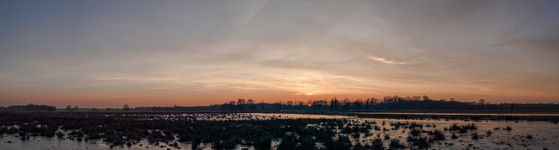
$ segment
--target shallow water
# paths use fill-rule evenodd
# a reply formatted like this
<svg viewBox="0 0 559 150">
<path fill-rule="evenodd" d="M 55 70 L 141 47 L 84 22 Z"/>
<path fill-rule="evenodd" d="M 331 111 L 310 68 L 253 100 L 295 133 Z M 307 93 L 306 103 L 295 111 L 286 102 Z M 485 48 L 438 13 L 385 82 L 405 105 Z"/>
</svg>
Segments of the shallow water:
<svg viewBox="0 0 559 150">
<path fill-rule="evenodd" d="M 383 130 L 375 130 L 371 129 L 367 135 L 363 134 L 352 136 L 348 135 L 354 144 L 365 143 L 362 141 L 369 141 L 379 137 L 384 138 L 386 134 L 391 139 L 400 139 L 400 141 L 409 147 L 410 143 L 406 142 L 406 138 L 410 135 L 409 129 L 402 128 L 396 129 L 390 124 L 399 123 L 415 123 L 422 124 L 422 130 L 428 131 L 441 130 L 445 136 L 445 140 L 434 142 L 429 149 L 472 149 L 476 148 L 481 149 L 559 149 L 559 125 L 554 123 L 538 121 L 468 121 L 460 120 L 430 119 L 417 120 L 411 119 L 393 119 L 359 118 L 354 116 L 332 115 L 298 114 L 274 113 L 242 113 L 220 114 L 198 114 L 188 113 L 186 114 L 161 114 L 157 118 L 172 119 L 176 119 L 187 116 L 193 117 L 197 120 L 215 120 L 219 121 L 234 120 L 257 120 L 280 119 L 341 119 L 356 124 L 366 123 L 371 126 L 377 126 Z M 5 150 L 38 149 L 110 149 L 110 145 L 106 144 L 102 140 L 84 142 L 80 142 L 67 139 L 50 138 L 42 137 L 31 137 L 29 141 L 22 141 L 15 135 L 2 135 L 0 139 L 0 149 Z M 114 149 L 176 149 L 163 143 L 158 146 L 150 145 L 145 139 L 131 146 L 115 146 Z M 452 124 L 463 125 L 471 123 L 477 124 L 477 130 L 473 130 L 461 134 L 457 132 L 445 131 L 445 128 L 449 128 Z M 181 149 L 190 149 L 190 143 L 178 142 Z M 200 145 L 204 149 L 211 149 L 211 143 L 207 143 Z M 474 140 L 470 135 L 474 133 L 479 134 L 480 139 Z M 237 149 L 247 148 L 254 149 L 251 147 L 245 147 L 238 145 Z M 384 140 L 383 143 L 387 146 L 391 140 Z M 508 126 L 513 129 L 509 131 L 502 129 Z M 457 135 L 457 139 L 450 138 L 453 133 Z M 489 136 L 485 133 L 489 131 L 493 134 Z M 427 133 L 421 133 L 421 136 L 427 136 Z M 275 141 L 273 145 L 277 145 L 279 141 Z M 338 131 L 339 135 L 344 135 Z M 528 138 L 530 134 L 532 138 Z"/>
<path fill-rule="evenodd" d="M 397 130 L 391 130 L 390 123 L 405 122 L 412 123 L 410 122 L 420 123 L 424 125 L 434 125 L 437 127 L 425 127 L 424 130 L 432 131 L 437 129 L 443 131 L 446 137 L 446 140 L 436 142 L 432 144 L 431 149 L 466 149 L 470 148 L 493 149 L 541 149 L 545 148 L 552 149 L 559 149 L 559 125 L 554 123 L 539 121 L 494 121 L 490 120 L 484 121 L 474 121 L 454 120 L 436 119 L 438 120 L 428 119 L 419 120 L 409 119 L 388 119 L 366 118 L 359 118 L 351 116 L 329 115 L 297 114 L 268 113 L 266 114 L 252 114 L 255 116 L 274 116 L 280 119 L 294 119 L 303 118 L 318 119 L 322 118 L 327 119 L 347 119 L 361 123 L 366 121 L 375 122 L 380 126 L 390 130 L 391 131 L 372 131 L 371 134 L 381 134 L 381 138 L 386 134 L 390 135 L 390 139 L 399 139 L 404 142 L 410 133 L 401 128 Z M 457 139 L 450 139 L 452 132 L 443 130 L 454 124 L 465 125 L 471 123 L 477 124 L 478 129 L 463 134 L 455 133 L 458 137 Z M 475 132 L 481 136 L 478 140 L 473 140 L 470 135 Z M 513 129 L 510 132 L 502 129 L 509 126 Z M 371 140 L 371 138 L 363 138 L 363 135 L 359 135 L 361 140 Z M 493 133 L 489 136 L 485 135 L 488 130 Z M 427 113 L 430 115 L 439 115 L 439 113 Z M 390 142 L 386 140 L 384 142 L 386 146 Z M 532 139 L 527 138 L 528 135 L 532 135 Z M 411 114 L 409 113 L 394 113 L 397 114 Z M 458 115 L 470 115 L 468 114 L 455 114 Z M 516 114 L 504 114 L 511 116 Z M 412 113 L 420 115 L 423 113 Z M 503 115 L 501 114 L 491 114 L 494 115 Z M 520 115 L 529 115 L 527 114 L 517 114 Z M 494 128 L 500 128 L 496 131 Z M 445 113 L 441 115 L 449 115 Z M 385 121 L 385 125 L 381 124 Z M 424 132 L 422 135 L 426 135 Z M 452 145 L 447 143 L 453 143 Z"/>
<path fill-rule="evenodd" d="M 105 143 L 101 140 L 89 141 L 88 142 L 82 141 L 80 142 L 67 139 L 59 139 L 55 137 L 51 138 L 41 137 L 31 137 L 29 141 L 22 141 L 17 137 L 13 135 L 4 135 L 0 140 L 0 150 L 39 150 L 37 149 L 45 150 L 80 150 L 103 149 L 111 149 L 111 146 Z M 157 146 L 151 144 L 151 146 L 147 140 L 143 140 L 129 147 L 125 145 L 119 146 L 114 146 L 112 149 L 119 150 L 142 150 L 159 149 L 166 150 L 167 148 L 172 149 L 177 149 L 166 144 L 162 143 Z M 192 150 L 190 143 L 180 142 L 176 141 L 181 149 L 188 150 Z M 199 147 L 203 150 L 211 150 L 212 148 L 211 143 L 202 143 Z M 240 145 L 236 149 L 249 148 L 249 150 L 253 150 L 255 148 L 248 147 L 244 147 Z M 11 141 L 11 144 L 6 142 Z"/>
<path fill-rule="evenodd" d="M 353 114 L 384 114 L 391 115 L 389 114 L 400 115 L 425 115 L 444 116 L 559 116 L 559 114 L 555 113 L 422 113 L 404 112 L 356 112 Z"/>
</svg>

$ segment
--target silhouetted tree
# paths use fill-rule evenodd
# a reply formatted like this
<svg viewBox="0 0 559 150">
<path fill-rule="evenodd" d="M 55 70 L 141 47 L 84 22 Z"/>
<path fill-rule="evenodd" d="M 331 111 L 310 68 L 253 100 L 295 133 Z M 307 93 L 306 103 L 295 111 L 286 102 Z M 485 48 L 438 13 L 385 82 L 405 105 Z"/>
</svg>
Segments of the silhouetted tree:
<svg viewBox="0 0 559 150">
<path fill-rule="evenodd" d="M 256 105 L 254 104 L 254 100 L 250 99 L 249 98 L 247 102 L 248 104 L 249 110 L 253 111 L 256 110 Z"/>
<path fill-rule="evenodd" d="M 130 109 L 129 105 L 128 104 L 124 104 L 126 105 L 123 105 L 123 111 L 129 111 Z M 176 106 L 176 105 L 175 104 L 175 106 Z"/>
<path fill-rule="evenodd" d="M 330 110 L 332 111 L 337 110 L 340 104 L 340 103 L 337 98 L 332 98 L 330 102 Z"/>
<path fill-rule="evenodd" d="M 56 107 L 55 106 L 41 105 L 31 104 L 33 103 L 25 105 L 13 105 L 3 108 L 5 107 L 1 107 L 0 110 L 15 111 L 55 111 L 56 109 Z"/>
<path fill-rule="evenodd" d="M 431 100 L 429 96 L 425 95 L 424 94 L 423 99 L 424 101 Z"/>
<path fill-rule="evenodd" d="M 371 106 L 371 99 L 369 98 L 365 100 L 365 110 L 370 110 Z"/>
<path fill-rule="evenodd" d="M 363 103 L 361 99 L 358 99 L 354 101 L 353 104 L 356 110 L 357 109 L 359 111 L 363 110 L 362 109 L 362 107 Z"/>
<path fill-rule="evenodd" d="M 341 102 L 343 103 L 343 108 L 342 106 L 343 111 L 348 111 L 350 109 L 351 101 L 350 103 L 349 99 L 345 99 Z"/>
<path fill-rule="evenodd" d="M 244 111 L 245 109 L 246 100 L 244 99 L 239 98 L 237 101 L 237 105 L 235 106 L 237 106 L 237 110 L 240 111 Z"/>
</svg>

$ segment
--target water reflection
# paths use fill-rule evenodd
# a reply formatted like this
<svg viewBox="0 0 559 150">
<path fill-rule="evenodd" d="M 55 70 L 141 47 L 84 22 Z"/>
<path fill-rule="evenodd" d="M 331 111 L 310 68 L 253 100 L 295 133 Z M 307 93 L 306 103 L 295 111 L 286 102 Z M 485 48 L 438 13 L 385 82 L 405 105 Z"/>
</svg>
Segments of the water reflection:
<svg viewBox="0 0 559 150">
<path fill-rule="evenodd" d="M 356 116 L 308 114 L 272 113 L 165 113 L 161 114 L 155 113 L 116 113 L 112 114 L 103 114 L 103 117 L 127 120 L 146 120 L 150 121 L 165 120 L 194 122 L 201 121 L 236 122 L 241 128 L 259 127 L 249 122 L 237 122 L 242 121 L 291 120 L 300 120 L 305 119 L 316 120 L 325 119 L 318 122 L 308 121 L 299 131 L 292 125 L 283 125 L 277 126 L 286 132 L 284 134 L 271 139 L 270 148 L 275 149 L 281 148 L 281 143 L 287 143 L 291 140 L 301 143 L 305 137 L 311 137 L 310 141 L 314 141 L 316 148 L 325 148 L 335 146 L 331 144 L 312 139 L 328 137 L 336 141 L 347 140 L 352 147 L 361 147 L 372 148 L 380 146 L 386 148 L 390 147 L 395 148 L 399 146 L 421 148 L 422 141 L 431 149 L 501 149 L 505 148 L 516 149 L 538 149 L 559 147 L 559 125 L 550 122 L 534 121 L 511 121 L 477 120 L 422 119 L 395 119 L 361 118 Z M 157 142 L 157 144 L 146 139 L 140 140 L 128 145 L 111 145 L 102 140 L 94 140 L 84 141 L 67 138 L 32 136 L 26 135 L 30 140 L 20 140 L 22 134 L 3 134 L 0 139 L 0 149 L 129 149 L 193 149 L 192 142 L 179 141 L 178 134 L 174 135 L 174 140 Z M 250 144 L 245 141 L 239 141 L 246 144 L 236 144 L 233 149 L 255 149 L 255 143 Z M 210 149 L 215 148 L 215 144 L 211 142 L 201 142 L 196 147 L 203 149 Z M 0 128 L 7 130 L 21 128 L 17 123 L 11 126 L 4 125 Z M 298 137 L 303 139 L 291 139 L 285 137 Z M 47 126 L 38 124 L 36 128 Z M 66 136 L 72 131 L 65 131 Z M 431 115 L 440 115 L 435 113 L 427 113 Z"/>
</svg>

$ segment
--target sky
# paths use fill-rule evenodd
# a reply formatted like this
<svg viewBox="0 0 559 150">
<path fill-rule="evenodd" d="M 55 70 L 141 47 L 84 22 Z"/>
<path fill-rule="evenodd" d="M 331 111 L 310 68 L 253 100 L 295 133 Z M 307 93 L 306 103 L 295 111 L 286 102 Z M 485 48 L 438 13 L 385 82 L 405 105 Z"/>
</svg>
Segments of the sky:
<svg viewBox="0 0 559 150">
<path fill-rule="evenodd" d="M 477 101 L 481 99 L 494 103 L 510 102 L 529 103 L 559 103 L 559 1 L 551 0 L 359 0 L 338 1 L 318 0 L 223 0 L 211 1 L 95 0 L 2 0 L 0 4 L 0 105 L 24 104 L 31 103 L 61 106 L 78 105 L 84 107 L 117 107 L 126 104 L 133 106 L 205 105 L 222 103 L 239 98 L 253 99 L 258 102 L 340 98 L 379 98 L 396 95 L 403 96 L 427 95 L 436 99 L 454 99 L 462 101 Z"/>
</svg>

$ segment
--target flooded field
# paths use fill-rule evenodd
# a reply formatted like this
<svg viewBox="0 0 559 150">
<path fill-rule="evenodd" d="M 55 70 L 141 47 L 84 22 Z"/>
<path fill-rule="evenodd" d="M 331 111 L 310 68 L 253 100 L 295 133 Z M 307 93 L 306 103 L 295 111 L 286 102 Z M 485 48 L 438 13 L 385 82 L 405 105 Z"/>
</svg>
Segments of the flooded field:
<svg viewBox="0 0 559 150">
<path fill-rule="evenodd" d="M 552 121 L 492 120 L 457 120 L 445 118 L 429 119 L 406 119 L 368 118 L 351 115 L 290 114 L 280 113 L 84 113 L 56 113 L 3 113 L 0 118 L 0 149 L 162 149 L 557 149 L 559 145 L 559 125 Z"/>
</svg>

